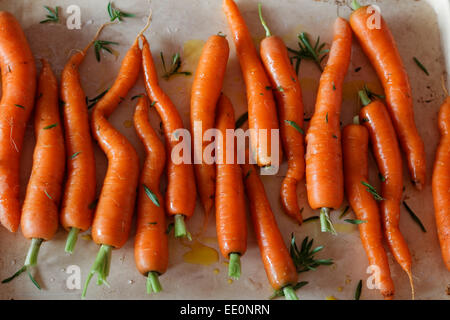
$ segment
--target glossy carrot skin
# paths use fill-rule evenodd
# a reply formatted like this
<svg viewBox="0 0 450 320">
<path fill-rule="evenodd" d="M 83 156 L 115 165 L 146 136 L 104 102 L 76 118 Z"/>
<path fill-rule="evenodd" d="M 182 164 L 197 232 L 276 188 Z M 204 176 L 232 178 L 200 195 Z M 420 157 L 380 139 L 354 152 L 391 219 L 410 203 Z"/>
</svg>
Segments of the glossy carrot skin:
<svg viewBox="0 0 450 320">
<path fill-rule="evenodd" d="M 143 35 L 140 37 L 143 44 L 142 51 L 142 64 L 144 75 L 146 91 L 152 101 L 156 102 L 154 106 L 162 120 L 165 136 L 166 143 L 168 184 L 166 195 L 166 208 L 167 214 L 172 215 L 182 214 L 188 218 L 192 216 L 194 212 L 196 201 L 196 189 L 193 165 L 185 163 L 175 164 L 171 158 L 172 149 L 179 143 L 174 132 L 178 129 L 184 129 L 182 120 L 176 108 L 168 96 L 166 95 L 158 84 L 158 77 L 152 57 L 149 44 Z"/>
<path fill-rule="evenodd" d="M 403 64 L 394 39 L 384 19 L 380 15 L 380 28 L 375 28 L 369 29 L 367 21 L 373 13 L 364 6 L 353 12 L 350 17 L 350 23 L 354 32 L 360 43 L 362 48 L 376 71 L 385 91 L 387 104 L 389 112 L 402 148 L 406 155 L 409 169 L 413 182 L 417 189 L 421 190 L 426 182 L 426 159 L 423 142 L 418 132 L 415 124 L 412 95 L 408 76 Z"/>
<path fill-rule="evenodd" d="M 214 35 L 208 39 L 203 48 L 198 65 L 196 70 L 191 93 L 191 109 L 190 113 L 191 125 L 191 129 L 193 140 L 193 151 L 197 159 L 203 159 L 203 151 L 206 146 L 212 142 L 203 140 L 203 134 L 209 129 L 214 128 L 214 118 L 216 106 L 221 92 L 227 64 L 229 53 L 229 47 L 228 42 L 224 36 Z M 199 195 L 207 218 L 214 202 L 215 186 L 215 168 L 214 164 L 207 164 L 202 161 L 202 164 L 195 164 L 194 167 Z M 201 127 L 201 131 L 195 132 L 195 122 L 200 122 Z M 197 144 L 195 138 L 197 135 L 201 137 L 201 144 Z"/>
<path fill-rule="evenodd" d="M 439 144 L 436 151 L 432 180 L 432 188 L 436 222 L 443 260 L 448 270 L 450 271 L 450 98 L 448 96 L 440 108 L 438 118 L 439 128 L 441 136 Z"/>
<path fill-rule="evenodd" d="M 237 6 L 233 0 L 223 0 L 223 7 L 232 35 L 245 83 L 247 96 L 249 129 L 253 129 L 250 133 L 250 140 L 251 148 L 254 152 L 258 166 L 266 166 L 271 164 L 270 154 L 272 154 L 271 145 L 271 134 L 270 130 L 279 128 L 276 108 L 271 88 L 271 85 L 254 45 L 251 36 L 243 18 Z M 263 143 L 258 134 L 260 129 L 267 130 L 267 143 Z M 282 159 L 281 148 L 279 150 L 279 159 Z"/>
<path fill-rule="evenodd" d="M 337 18 L 334 25 L 334 36 L 327 64 L 321 76 L 315 108 L 306 137 L 306 181 L 308 201 L 312 209 L 323 208 L 337 208 L 342 204 L 344 187 L 343 176 L 340 123 L 340 114 L 342 99 L 342 85 L 350 62 L 352 35 L 350 27 L 347 21 L 341 18 Z"/>
<path fill-rule="evenodd" d="M 359 225 L 360 237 L 369 261 L 369 265 L 378 267 L 378 277 L 377 282 L 380 291 L 385 299 L 393 299 L 395 289 L 391 276 L 387 255 L 382 242 L 382 234 L 379 210 L 377 202 L 361 182 L 363 181 L 368 183 L 368 147 L 369 135 L 367 129 L 361 125 L 351 124 L 344 127 L 342 134 L 342 143 L 345 184 L 345 190 L 349 202 L 358 219 L 366 222 Z"/>
<path fill-rule="evenodd" d="M 34 150 L 32 172 L 30 177 L 22 210 L 21 221 L 21 227 L 23 235 L 28 239 L 35 238 L 40 238 L 46 240 L 50 240 L 54 235 L 58 228 L 58 213 L 65 167 L 65 153 L 64 140 L 59 112 L 58 91 L 57 81 L 47 61 L 42 60 L 43 67 L 39 77 L 35 115 L 35 127 L 36 145 Z"/>
<path fill-rule="evenodd" d="M 110 90 L 96 103 L 91 116 L 91 129 L 93 135 L 108 158 L 108 167 L 97 206 L 91 232 L 93 240 L 98 244 L 110 245 L 116 248 L 122 247 L 128 239 L 134 208 L 137 187 L 139 176 L 139 159 L 136 151 L 129 141 L 106 120 L 108 118 L 138 79 L 142 59 L 137 38 L 123 59 L 118 76 Z"/>
<path fill-rule="evenodd" d="M 376 100 L 360 110 L 360 119 L 369 132 L 372 149 L 375 158 L 380 172 L 385 179 L 381 184 L 381 196 L 385 199 L 380 202 L 380 206 L 385 236 L 391 251 L 396 260 L 405 271 L 409 274 L 411 273 L 411 256 L 406 242 L 399 229 L 400 209 L 403 188 L 402 171 L 402 162 L 401 155 L 394 128 L 388 112 L 382 101 Z"/>
<path fill-rule="evenodd" d="M 140 273 L 145 275 L 149 272 L 154 271 L 162 274 L 166 271 L 168 264 L 168 238 L 166 232 L 166 222 L 163 198 L 160 191 L 160 178 L 163 172 L 165 165 L 165 151 L 164 146 L 156 133 L 151 126 L 148 119 L 149 103 L 147 96 L 144 96 L 139 99 L 134 116 L 134 125 L 137 133 L 145 148 L 146 156 L 141 173 L 139 189 L 138 206 L 137 227 L 134 252 L 136 265 Z M 144 185 L 155 194 L 159 203 L 159 207 L 154 203 L 145 192 Z"/>
<path fill-rule="evenodd" d="M 303 104 L 301 87 L 297 77 L 297 75 L 290 62 L 286 46 L 282 39 L 276 36 L 270 36 L 262 40 L 260 46 L 260 54 L 267 73 L 271 81 L 272 87 L 277 88 L 283 88 L 283 91 L 275 91 L 275 96 L 278 106 L 278 115 L 280 123 L 280 129 L 281 139 L 288 162 L 288 169 L 285 177 L 282 183 L 280 193 L 282 206 L 285 212 L 300 224 L 303 220 L 298 203 L 296 190 L 298 182 L 303 179 L 305 170 L 304 149 L 304 139 L 303 134 L 298 131 L 290 124 L 286 121 L 292 121 L 303 130 Z"/>
<path fill-rule="evenodd" d="M 262 183 L 259 177 L 255 166 L 250 164 L 243 164 L 241 167 L 247 196 L 249 200 L 251 218 L 267 277 L 272 287 L 276 290 L 278 290 L 288 285 L 296 285 L 298 276 L 292 259 L 284 242 L 268 200 Z"/>
<path fill-rule="evenodd" d="M 90 131 L 88 110 L 85 97 L 86 96 L 82 87 L 78 70 L 86 55 L 86 51 L 79 51 L 71 56 L 64 68 L 61 77 L 61 96 L 64 121 L 67 161 L 67 179 L 65 185 L 60 218 L 62 226 L 67 230 L 73 227 L 85 231 L 91 227 L 93 216 L 93 209 L 91 204 L 94 202 L 96 194 L 96 175 L 95 160 L 91 135 Z"/>
<path fill-rule="evenodd" d="M 21 208 L 19 200 L 20 187 L 19 182 L 20 158 L 26 125 L 34 106 L 36 86 L 36 68 L 33 56 L 24 33 L 20 25 L 13 15 L 5 11 L 0 11 L 0 65 L 2 80 L 2 95 L 0 103 L 0 155 L 0 223 L 11 232 L 17 231 L 21 216 Z"/>
<path fill-rule="evenodd" d="M 237 162 L 235 157 L 227 160 L 227 156 L 231 158 L 229 154 L 237 154 L 234 150 L 235 144 L 230 145 L 229 141 L 226 141 L 226 130 L 234 130 L 235 124 L 234 110 L 230 101 L 226 96 L 222 94 L 218 102 L 216 120 L 216 128 L 222 133 L 222 139 L 219 138 L 217 142 L 217 152 L 218 160 L 216 166 L 216 195 L 215 199 L 216 213 L 216 228 L 219 247 L 223 256 L 229 258 L 230 253 L 238 253 L 242 256 L 246 252 L 247 246 L 247 226 L 244 188 L 240 166 Z M 232 160 L 232 162 L 227 161 Z"/>
</svg>

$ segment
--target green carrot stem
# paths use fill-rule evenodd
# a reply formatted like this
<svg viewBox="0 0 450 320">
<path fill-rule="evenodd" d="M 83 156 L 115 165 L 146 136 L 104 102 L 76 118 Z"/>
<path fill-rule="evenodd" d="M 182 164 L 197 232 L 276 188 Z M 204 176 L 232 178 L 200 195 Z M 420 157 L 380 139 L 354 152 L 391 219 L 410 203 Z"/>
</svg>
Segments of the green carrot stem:
<svg viewBox="0 0 450 320">
<path fill-rule="evenodd" d="M 355 10 L 356 10 L 360 8 L 361 6 L 357 0 L 353 0 L 351 5 L 354 11 Z"/>
<path fill-rule="evenodd" d="M 74 250 L 74 248 L 78 238 L 78 234 L 80 230 L 80 229 L 73 227 L 72 227 L 69 232 L 66 243 L 65 248 L 65 252 L 72 254 Z"/>
<path fill-rule="evenodd" d="M 263 18 L 262 13 L 262 4 L 260 3 L 258 3 L 258 10 L 259 16 L 261 23 L 264 28 L 266 32 L 266 37 L 270 37 L 271 35 L 270 29 L 268 27 L 266 23 Z"/>
<path fill-rule="evenodd" d="M 228 276 L 235 279 L 239 279 L 241 274 L 241 270 L 240 255 L 239 253 L 230 253 L 229 257 L 229 261 Z"/>
<path fill-rule="evenodd" d="M 96 272 L 98 274 L 98 278 L 101 282 L 97 284 L 104 284 L 108 285 L 107 281 L 106 283 L 107 274 L 109 270 L 111 259 L 112 246 L 101 244 L 99 251 L 92 267 L 91 268 L 83 288 L 82 297 L 84 299 L 86 295 L 87 289 L 90 281 Z"/>
<path fill-rule="evenodd" d="M 368 96 L 366 91 L 364 90 L 360 90 L 358 93 L 360 98 L 363 105 L 366 106 L 372 102 L 370 98 Z"/>
<path fill-rule="evenodd" d="M 360 124 L 359 117 L 360 116 L 356 115 L 353 117 L 353 124 L 358 125 Z"/>
<path fill-rule="evenodd" d="M 175 238 L 178 238 L 187 237 L 187 232 L 184 219 L 184 215 L 180 214 L 176 214 L 174 217 L 174 232 Z"/>
<path fill-rule="evenodd" d="M 330 211 L 330 208 L 329 208 L 323 207 L 325 208 L 321 208 L 320 213 L 321 232 L 329 232 L 334 235 L 337 235 L 337 233 L 332 223 L 329 215 Z"/>
<path fill-rule="evenodd" d="M 295 292 L 295 291 L 291 285 L 290 285 L 283 287 L 283 292 L 286 300 L 299 300 Z"/>
<path fill-rule="evenodd" d="M 162 287 L 159 281 L 159 276 L 157 272 L 152 271 L 148 273 L 147 278 L 146 286 L 147 288 L 147 293 L 150 294 L 153 292 L 156 293 L 162 291 Z"/>
</svg>

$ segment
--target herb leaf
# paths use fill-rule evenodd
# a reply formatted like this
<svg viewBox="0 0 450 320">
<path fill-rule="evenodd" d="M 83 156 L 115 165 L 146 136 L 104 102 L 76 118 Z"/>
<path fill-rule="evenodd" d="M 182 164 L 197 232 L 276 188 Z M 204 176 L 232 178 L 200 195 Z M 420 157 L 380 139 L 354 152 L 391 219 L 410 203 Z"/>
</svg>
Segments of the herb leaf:
<svg viewBox="0 0 450 320">
<path fill-rule="evenodd" d="M 415 57 L 413 57 L 414 62 L 415 62 L 422 71 L 428 76 L 429 76 L 429 73 L 422 63 Z"/>
<path fill-rule="evenodd" d="M 360 300 L 361 293 L 362 289 L 362 281 L 361 279 L 358 283 L 358 284 L 355 291 L 354 300 Z"/>
<path fill-rule="evenodd" d="M 172 63 L 170 68 L 168 71 L 165 62 L 164 56 L 162 52 L 160 52 L 160 55 L 162 62 L 164 73 L 162 77 L 167 80 L 169 80 L 172 76 L 177 75 L 183 75 L 188 76 L 192 75 L 192 73 L 188 71 L 178 71 L 181 67 L 182 62 L 181 61 L 180 54 L 176 53 L 172 55 Z"/>
<path fill-rule="evenodd" d="M 55 7 L 55 9 L 51 9 L 50 7 L 46 6 L 44 6 L 44 7 L 47 12 L 46 18 L 48 18 L 39 22 L 41 23 L 41 24 L 49 22 L 53 22 L 58 23 L 59 21 L 59 7 Z"/>
<path fill-rule="evenodd" d="M 359 225 L 357 224 L 367 223 L 367 220 L 350 219 L 345 219 L 344 221 L 352 224 Z"/>
<path fill-rule="evenodd" d="M 304 131 L 296 122 L 289 120 L 285 120 L 285 122 L 291 126 L 299 132 L 299 133 L 304 135 Z"/>
<path fill-rule="evenodd" d="M 25 107 L 21 105 L 17 104 L 15 104 L 15 106 L 21 108 L 21 109 L 25 109 Z"/>
<path fill-rule="evenodd" d="M 413 211 L 407 204 L 404 200 L 403 203 L 403 204 L 407 210 L 413 220 L 414 221 L 416 222 L 424 233 L 427 232 L 424 226 L 421 221 L 418 217 Z"/>
<path fill-rule="evenodd" d="M 313 48 L 306 33 L 303 32 L 298 35 L 298 42 L 299 50 L 295 50 L 290 48 L 287 50 L 293 54 L 290 58 L 292 64 L 295 60 L 295 70 L 298 75 L 300 63 L 302 59 L 314 61 L 317 66 L 322 73 L 323 69 L 321 63 L 327 55 L 329 51 L 329 49 L 323 50 L 325 43 L 320 43 L 320 37 L 318 37 Z"/>
<path fill-rule="evenodd" d="M 143 187 L 146 194 L 153 203 L 158 207 L 160 207 L 160 204 L 157 196 L 144 184 L 143 183 Z"/>
<path fill-rule="evenodd" d="M 384 198 L 379 195 L 375 188 L 368 183 L 363 181 L 361 181 L 361 184 L 367 187 L 366 190 L 370 193 L 371 193 L 375 200 L 380 201 L 385 200 Z"/>
<path fill-rule="evenodd" d="M 339 215 L 339 219 L 341 219 L 347 214 L 350 207 L 347 205 L 341 212 L 340 217 Z"/>
<path fill-rule="evenodd" d="M 90 99 L 87 97 L 86 96 L 87 108 L 90 109 L 107 93 L 109 89 L 107 89 L 95 97 L 91 99 Z"/>
<path fill-rule="evenodd" d="M 248 119 L 248 112 L 246 112 L 240 116 L 236 122 L 235 125 L 236 128 L 240 128 Z"/>
<path fill-rule="evenodd" d="M 71 159 L 73 159 L 78 156 L 81 152 L 82 151 L 77 151 L 79 152 L 76 152 L 71 155 Z"/>
<path fill-rule="evenodd" d="M 100 51 L 103 50 L 109 52 L 111 55 L 112 53 L 112 49 L 107 46 L 112 45 L 118 45 L 119 43 L 111 41 L 101 40 L 98 40 L 94 41 L 94 48 L 96 59 L 99 63 L 100 61 Z"/>
<path fill-rule="evenodd" d="M 110 21 L 113 21 L 117 19 L 117 20 L 122 21 L 122 18 L 125 17 L 135 17 L 135 15 L 134 14 L 126 13 L 114 8 L 112 5 L 112 2 L 109 2 L 107 8 L 108 13 L 110 17 Z"/>
<path fill-rule="evenodd" d="M 310 217 L 309 217 L 303 220 L 303 224 L 304 223 L 312 221 L 320 219 L 319 218 L 319 216 L 312 216 Z"/>
<path fill-rule="evenodd" d="M 291 235 L 291 243 L 289 251 L 292 258 L 295 266 L 298 273 L 314 270 L 318 267 L 322 265 L 329 265 L 333 264 L 332 259 L 315 259 L 314 255 L 323 249 L 323 246 L 319 246 L 313 249 L 312 248 L 313 243 L 313 239 L 309 240 L 309 238 L 305 237 L 301 244 L 300 251 L 295 241 L 295 237 L 293 233 Z"/>
<path fill-rule="evenodd" d="M 53 199 L 45 189 L 44 192 L 49 199 L 52 200 L 53 200 Z"/>
<path fill-rule="evenodd" d="M 57 123 L 56 123 L 49 125 L 43 128 L 45 130 L 47 130 L 53 128 L 57 126 Z"/>
</svg>

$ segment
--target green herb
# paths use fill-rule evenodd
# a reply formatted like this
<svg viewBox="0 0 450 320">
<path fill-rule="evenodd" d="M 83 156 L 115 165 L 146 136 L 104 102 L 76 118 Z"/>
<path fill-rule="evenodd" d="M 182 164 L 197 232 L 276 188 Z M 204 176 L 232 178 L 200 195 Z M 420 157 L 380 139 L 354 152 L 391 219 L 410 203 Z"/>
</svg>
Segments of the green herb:
<svg viewBox="0 0 450 320">
<path fill-rule="evenodd" d="M 156 222 L 149 222 L 148 225 L 155 225 L 158 223 Z"/>
<path fill-rule="evenodd" d="M 7 67 L 8 73 L 11 73 L 11 68 L 8 64 Z"/>
<path fill-rule="evenodd" d="M 52 200 L 53 200 L 53 199 L 45 189 L 44 192 L 49 199 Z"/>
<path fill-rule="evenodd" d="M 88 206 L 88 210 L 89 209 L 91 210 L 95 208 L 98 202 L 98 199 L 93 200 Z"/>
<path fill-rule="evenodd" d="M 335 139 L 337 139 L 337 136 L 334 134 L 332 134 L 332 137 Z"/>
<path fill-rule="evenodd" d="M 367 223 L 367 220 L 363 220 L 351 219 L 345 219 L 344 221 L 349 223 L 352 224 L 359 225 L 357 224 Z"/>
<path fill-rule="evenodd" d="M 270 86 L 266 86 L 265 89 L 268 90 L 272 90 L 272 87 Z"/>
<path fill-rule="evenodd" d="M 328 111 L 326 114 L 326 123 L 328 123 Z"/>
<path fill-rule="evenodd" d="M 59 23 L 59 7 L 55 7 L 55 9 L 51 9 L 50 7 L 46 6 L 44 6 L 45 10 L 48 12 L 46 16 L 47 19 L 40 21 L 41 24 L 51 22 Z"/>
<path fill-rule="evenodd" d="M 139 98 L 143 96 L 143 94 L 138 94 L 140 95 L 136 95 L 131 98 L 131 100 L 135 100 L 133 99 Z"/>
<path fill-rule="evenodd" d="M 341 212 L 340 217 L 339 215 L 339 219 L 341 219 L 347 214 L 350 207 L 347 205 Z"/>
<path fill-rule="evenodd" d="M 329 49 L 323 50 L 325 43 L 320 43 L 320 37 L 318 37 L 313 48 L 306 33 L 303 32 L 298 35 L 298 42 L 299 50 L 295 50 L 288 47 L 288 51 L 294 54 L 290 59 L 292 64 L 295 60 L 295 70 L 298 75 L 300 63 L 302 59 L 314 61 L 317 66 L 322 73 L 323 69 L 321 63 L 327 55 L 329 51 Z"/>
<path fill-rule="evenodd" d="M 111 41 L 101 40 L 98 40 L 94 41 L 94 48 L 96 59 L 99 63 L 100 61 L 100 51 L 103 50 L 108 52 L 111 54 L 113 54 L 112 50 L 107 46 L 112 45 L 118 45 L 119 43 Z"/>
<path fill-rule="evenodd" d="M 332 86 L 334 92 L 336 89 L 334 81 L 332 81 Z"/>
<path fill-rule="evenodd" d="M 295 122 L 290 120 L 285 120 L 286 124 L 287 123 L 295 129 L 301 134 L 304 134 L 304 132 L 302 128 Z"/>
<path fill-rule="evenodd" d="M 151 201 L 158 207 L 160 207 L 160 204 L 157 196 L 144 184 L 143 183 L 143 187 L 146 194 Z"/>
<path fill-rule="evenodd" d="M 152 107 L 158 102 L 156 101 L 152 101 L 150 105 Z"/>
<path fill-rule="evenodd" d="M 424 233 L 427 232 L 424 226 L 421 221 L 418 217 L 413 211 L 407 204 L 404 200 L 403 203 L 403 204 L 407 210 L 413 220 L 414 221 L 416 222 Z"/>
<path fill-rule="evenodd" d="M 248 170 L 244 178 L 245 181 L 250 175 L 252 170 L 250 170 L 252 169 Z"/>
<path fill-rule="evenodd" d="M 358 284 L 355 291 L 354 299 L 356 300 L 360 300 L 361 293 L 362 289 L 362 281 L 361 279 L 358 283 Z"/>
<path fill-rule="evenodd" d="M 25 109 L 25 107 L 21 105 L 17 104 L 15 104 L 15 106 L 21 108 L 21 109 Z"/>
<path fill-rule="evenodd" d="M 90 100 L 87 96 L 86 98 L 87 106 L 88 104 L 87 108 L 90 109 L 107 93 L 109 89 L 107 89 L 95 97 L 91 99 Z"/>
<path fill-rule="evenodd" d="M 122 21 L 122 18 L 125 17 L 135 17 L 135 15 L 133 14 L 123 12 L 117 9 L 113 8 L 112 3 L 113 2 L 109 2 L 107 8 L 108 13 L 110 17 L 110 21 L 113 21 L 117 19 L 117 20 Z"/>
<path fill-rule="evenodd" d="M 386 180 L 386 178 L 380 173 L 378 173 L 378 176 L 381 182 L 385 182 Z"/>
<path fill-rule="evenodd" d="M 428 76 L 429 76 L 429 73 L 422 63 L 415 57 L 413 57 L 414 62 L 415 62 L 422 71 Z"/>
<path fill-rule="evenodd" d="M 284 88 L 282 86 L 278 86 L 277 89 L 279 92 L 284 92 Z"/>
<path fill-rule="evenodd" d="M 309 238 L 305 237 L 301 244 L 300 251 L 295 241 L 295 237 L 293 233 L 291 235 L 290 254 L 293 260 L 295 266 L 298 273 L 306 272 L 312 270 L 316 270 L 318 266 L 325 265 L 332 265 L 333 263 L 332 259 L 315 259 L 314 255 L 320 251 L 325 247 L 319 246 L 313 249 L 312 248 L 313 243 L 313 239 L 309 240 Z"/>
<path fill-rule="evenodd" d="M 366 190 L 373 195 L 374 199 L 378 201 L 385 200 L 384 198 L 379 195 L 375 188 L 368 183 L 363 181 L 361 181 L 361 184 L 367 187 Z"/>
<path fill-rule="evenodd" d="M 164 53 L 160 52 L 160 56 L 161 58 L 164 71 L 164 73 L 162 77 L 167 80 L 169 80 L 171 76 L 178 75 L 183 75 L 188 76 L 192 75 L 192 73 L 188 71 L 179 71 L 180 68 L 182 63 L 181 60 L 179 53 L 173 54 L 172 57 L 172 64 L 169 70 L 167 70 L 163 54 Z"/>
<path fill-rule="evenodd" d="M 236 122 L 235 125 L 236 128 L 240 128 L 248 119 L 248 112 L 246 112 L 240 116 Z"/>
<path fill-rule="evenodd" d="M 358 72 L 363 68 L 360 67 L 356 67 L 358 68 L 355 68 L 354 72 Z"/>
<path fill-rule="evenodd" d="M 168 234 L 170 234 L 171 230 L 174 228 L 174 224 L 173 222 L 169 224 L 165 233 Z"/>
<path fill-rule="evenodd" d="M 284 290 L 283 290 L 284 288 L 277 290 L 268 298 L 271 300 L 278 297 L 285 296 Z M 299 282 L 293 286 L 293 290 L 295 291 L 303 287 L 309 283 L 306 281 L 301 281 Z"/>
<path fill-rule="evenodd" d="M 364 84 L 364 88 L 363 89 L 364 91 L 370 99 L 375 98 L 381 99 L 385 99 L 385 96 L 383 95 L 378 94 L 372 91 L 368 88 L 367 84 Z"/>
<path fill-rule="evenodd" d="M 309 217 L 303 220 L 303 224 L 304 223 L 317 220 L 319 219 L 319 216 L 313 216 Z"/>
<path fill-rule="evenodd" d="M 57 123 L 56 123 L 49 125 L 43 128 L 45 130 L 47 130 L 53 128 L 57 126 Z"/>
<path fill-rule="evenodd" d="M 73 159 L 78 156 L 81 152 L 82 151 L 77 151 L 79 152 L 75 152 L 75 153 L 71 155 L 71 159 Z"/>
</svg>

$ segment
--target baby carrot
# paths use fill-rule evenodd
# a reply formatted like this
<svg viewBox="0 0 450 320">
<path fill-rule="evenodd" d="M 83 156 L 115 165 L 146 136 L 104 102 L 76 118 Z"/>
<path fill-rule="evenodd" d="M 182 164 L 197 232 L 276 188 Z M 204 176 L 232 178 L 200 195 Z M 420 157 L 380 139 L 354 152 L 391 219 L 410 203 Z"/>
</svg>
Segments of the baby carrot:
<svg viewBox="0 0 450 320">
<path fill-rule="evenodd" d="M 385 300 L 389 300 L 393 299 L 394 293 L 394 285 L 391 277 L 387 255 L 382 242 L 382 234 L 378 204 L 371 194 L 365 190 L 366 188 L 361 182 L 368 182 L 368 145 L 369 135 L 367 129 L 359 123 L 358 115 L 354 118 L 355 124 L 350 124 L 344 127 L 342 134 L 342 145 L 344 170 L 345 190 L 349 202 L 358 220 L 364 221 L 364 223 L 359 224 L 359 228 L 361 240 L 369 261 L 369 265 L 377 267 L 376 274 L 376 283 Z"/>
<path fill-rule="evenodd" d="M 336 234 L 329 217 L 330 208 L 339 208 L 343 199 L 343 175 L 341 141 L 340 124 L 340 112 L 342 100 L 342 87 L 344 78 L 350 63 L 352 35 L 350 27 L 347 21 L 341 18 L 337 18 L 334 24 L 334 36 L 327 64 L 321 76 L 318 91 L 314 114 L 310 122 L 310 126 L 306 135 L 306 182 L 308 201 L 312 209 L 321 208 L 320 214 L 321 228 L 322 232 L 329 232 Z"/>
<path fill-rule="evenodd" d="M 215 168 L 214 164 L 208 164 L 203 161 L 203 151 L 205 146 L 210 143 L 207 141 L 203 141 L 203 133 L 214 127 L 214 119 L 215 109 L 221 92 L 227 64 L 229 52 L 229 47 L 228 42 L 224 36 L 214 35 L 208 39 L 203 48 L 195 74 L 191 92 L 191 109 L 190 113 L 191 125 L 191 131 L 193 134 L 193 144 L 194 160 L 198 158 L 202 162 L 194 165 L 195 172 L 199 195 L 205 212 L 205 218 L 204 225 L 206 226 L 209 214 L 214 202 L 215 184 Z M 200 144 L 195 140 L 197 135 L 201 137 Z"/>
<path fill-rule="evenodd" d="M 259 166 L 267 166 L 271 165 L 271 158 L 273 151 L 271 148 L 271 130 L 279 128 L 276 108 L 272 92 L 272 88 L 263 66 L 259 58 L 248 29 L 242 16 L 237 6 L 233 0 L 223 0 L 223 7 L 232 35 L 243 74 L 246 87 L 248 107 L 248 117 L 250 132 L 250 143 L 252 152 L 255 156 L 255 160 Z M 265 130 L 267 135 L 267 139 L 262 139 L 260 135 L 260 130 Z M 279 159 L 281 159 L 281 148 L 279 148 Z"/>
<path fill-rule="evenodd" d="M 297 200 L 297 195 L 296 191 L 298 182 L 303 179 L 305 168 L 304 151 L 303 110 L 302 91 L 298 80 L 297 75 L 290 62 L 286 46 L 280 37 L 272 35 L 270 31 L 262 17 L 261 8 L 261 4 L 258 4 L 259 13 L 261 22 L 266 30 L 266 37 L 261 41 L 260 48 L 260 52 L 263 63 L 274 88 L 282 88 L 282 90 L 275 91 L 275 97 L 278 104 L 278 114 L 280 123 L 281 139 L 288 161 L 288 169 L 280 190 L 281 201 L 284 211 L 291 217 L 301 224 L 303 220 Z"/>
<path fill-rule="evenodd" d="M 371 26 L 368 22 L 374 13 L 366 6 L 362 7 L 355 1 L 353 1 L 354 10 L 350 17 L 350 23 L 353 30 L 360 43 L 363 50 L 371 62 L 379 77 L 384 88 L 388 110 L 394 126 L 402 148 L 406 155 L 409 169 L 412 180 L 417 189 L 421 190 L 426 182 L 426 160 L 423 142 L 419 134 L 415 124 L 412 95 L 408 76 L 403 64 L 394 39 L 385 21 L 380 14 L 379 19 L 380 25 L 376 27 Z"/>
<path fill-rule="evenodd" d="M 19 23 L 11 13 L 4 11 L 0 11 L 0 67 L 2 74 L 2 95 L 0 103 L 0 177 L 0 223 L 11 232 L 17 231 L 20 222 L 21 210 L 19 199 L 19 181 L 20 157 L 26 125 L 34 106 L 36 86 L 36 68 L 34 58 L 24 33 Z"/>
<path fill-rule="evenodd" d="M 39 76 L 35 117 L 35 127 L 36 145 L 34 149 L 32 171 L 28 184 L 21 217 L 21 226 L 24 237 L 32 241 L 23 267 L 11 277 L 2 281 L 4 283 L 10 281 L 23 272 L 27 270 L 31 280 L 40 290 L 40 287 L 31 275 L 29 268 L 37 265 L 38 252 L 43 241 L 51 240 L 58 229 L 58 210 L 62 187 L 65 165 L 65 158 L 64 141 L 59 113 L 57 80 L 48 62 L 42 58 L 42 69 Z"/>
<path fill-rule="evenodd" d="M 167 214 L 174 216 L 175 223 L 174 232 L 176 238 L 185 237 L 190 237 L 190 234 L 186 231 L 185 220 L 193 215 L 196 202 L 196 188 L 193 168 L 190 163 L 175 163 L 172 157 L 172 150 L 180 142 L 177 136 L 177 130 L 184 128 L 182 120 L 176 108 L 171 100 L 163 91 L 158 83 L 158 77 L 153 60 L 148 42 L 144 36 L 140 36 L 143 44 L 142 53 L 142 64 L 146 90 L 162 120 L 165 136 L 167 152 L 167 168 L 168 184 L 165 198 Z"/>
<path fill-rule="evenodd" d="M 226 139 L 226 131 L 235 129 L 235 123 L 234 110 L 230 101 L 226 96 L 222 94 L 218 103 L 216 115 L 216 123 L 215 127 L 221 132 L 221 137 L 217 140 L 216 189 L 217 194 L 215 199 L 216 207 L 216 227 L 219 246 L 222 254 L 226 259 L 230 258 L 228 275 L 233 278 L 239 278 L 241 273 L 240 262 L 240 257 L 246 252 L 247 244 L 247 229 L 244 190 L 240 167 L 235 158 L 231 158 L 229 154 L 235 154 L 233 149 L 235 144 L 230 145 Z"/>
<path fill-rule="evenodd" d="M 166 271 L 168 263 L 168 241 L 166 231 L 166 223 L 165 218 L 164 205 L 160 191 L 160 178 L 163 172 L 165 164 L 165 151 L 164 146 L 150 124 L 148 119 L 149 103 L 148 98 L 144 95 L 139 99 L 134 116 L 134 125 L 137 133 L 145 148 L 146 156 L 141 174 L 139 189 L 138 206 L 137 227 L 134 252 L 136 265 L 140 273 L 147 276 L 147 293 L 158 292 L 162 290 L 158 277 Z"/>
</svg>

